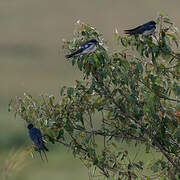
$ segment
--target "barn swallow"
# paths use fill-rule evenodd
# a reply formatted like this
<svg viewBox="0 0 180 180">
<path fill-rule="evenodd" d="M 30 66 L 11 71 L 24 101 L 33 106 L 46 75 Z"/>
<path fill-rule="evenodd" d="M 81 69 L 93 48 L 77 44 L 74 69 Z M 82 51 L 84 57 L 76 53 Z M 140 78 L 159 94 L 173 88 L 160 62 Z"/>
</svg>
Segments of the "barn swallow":
<svg viewBox="0 0 180 180">
<path fill-rule="evenodd" d="M 43 152 L 47 161 L 48 161 L 47 158 L 45 151 L 48 151 L 47 147 L 44 145 L 44 140 L 43 142 L 41 131 L 33 126 L 34 125 L 30 123 L 27 127 L 29 130 L 29 136 L 31 140 L 32 140 L 34 144 L 37 148 L 39 153 L 40 153 L 41 159 L 43 160 L 42 156 L 41 151 Z"/>
<path fill-rule="evenodd" d="M 79 49 L 73 53 L 65 56 L 67 57 L 65 58 L 69 58 L 80 55 L 85 54 L 91 53 L 95 51 L 97 47 L 98 41 L 96 39 L 92 39 L 88 41 L 87 41 L 81 45 Z"/>
<path fill-rule="evenodd" d="M 124 31 L 125 34 L 134 35 L 139 34 L 146 35 L 150 35 L 155 31 L 156 27 L 156 22 L 154 21 L 150 21 L 133 29 L 127 30 Z"/>
</svg>

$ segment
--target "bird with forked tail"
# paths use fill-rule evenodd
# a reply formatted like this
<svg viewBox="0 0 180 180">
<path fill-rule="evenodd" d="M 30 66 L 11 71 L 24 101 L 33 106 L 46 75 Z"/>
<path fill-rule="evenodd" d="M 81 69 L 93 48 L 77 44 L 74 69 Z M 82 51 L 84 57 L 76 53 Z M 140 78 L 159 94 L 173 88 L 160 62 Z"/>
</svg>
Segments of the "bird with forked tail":
<svg viewBox="0 0 180 180">
<path fill-rule="evenodd" d="M 91 53 L 95 51 L 97 47 L 98 41 L 96 39 L 92 39 L 88 41 L 87 41 L 81 45 L 79 49 L 73 53 L 72 53 L 68 55 L 66 55 L 66 58 L 69 58 L 80 55 L 85 54 Z"/>
<path fill-rule="evenodd" d="M 150 21 L 133 29 L 125 30 L 124 31 L 125 34 L 134 35 L 142 34 L 143 35 L 150 35 L 155 31 L 156 27 L 156 22 L 154 21 Z"/>
<path fill-rule="evenodd" d="M 46 160 L 48 163 L 47 157 L 45 151 L 48 151 L 47 147 L 44 145 L 44 140 L 43 142 L 41 131 L 33 126 L 34 125 L 30 123 L 27 127 L 29 130 L 29 136 L 31 140 L 32 140 L 34 144 L 37 148 L 39 153 L 40 153 L 41 159 L 43 160 L 42 156 L 41 151 L 44 153 Z"/>
</svg>

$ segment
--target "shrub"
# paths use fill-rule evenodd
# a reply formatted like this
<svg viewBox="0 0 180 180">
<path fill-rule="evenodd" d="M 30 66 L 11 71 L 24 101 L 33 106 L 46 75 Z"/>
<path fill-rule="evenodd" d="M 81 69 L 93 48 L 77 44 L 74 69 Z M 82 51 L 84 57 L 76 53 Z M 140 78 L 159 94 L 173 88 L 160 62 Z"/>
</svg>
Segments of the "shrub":
<svg viewBox="0 0 180 180">
<path fill-rule="evenodd" d="M 160 14 L 157 19 L 158 28 L 153 36 L 122 36 L 115 32 L 114 36 L 121 50 L 116 50 L 111 53 L 108 50 L 102 34 L 88 24 L 78 22 L 78 26 L 71 41 L 64 41 L 64 45 L 65 51 L 73 51 L 78 48 L 81 43 L 92 38 L 96 38 L 100 44 L 95 53 L 74 57 L 71 62 L 73 66 L 77 66 L 82 73 L 83 77 L 83 81 L 77 80 L 75 87 L 63 87 L 60 92 L 61 96 L 60 99 L 53 96 L 48 96 L 42 95 L 40 99 L 36 99 L 30 95 L 24 93 L 24 96 L 15 98 L 10 104 L 10 108 L 23 119 L 27 122 L 33 122 L 37 127 L 41 128 L 47 141 L 54 143 L 60 143 L 71 149 L 75 157 L 80 159 L 87 168 L 91 170 L 90 176 L 95 178 L 96 168 L 105 177 L 113 179 L 152 179 L 158 177 L 164 179 L 178 179 L 180 175 L 180 102 L 180 88 L 179 84 L 180 72 L 180 55 L 178 51 L 179 42 L 178 38 L 177 29 L 167 16 Z M 159 152 L 157 158 L 147 166 L 146 162 L 137 160 L 130 158 L 128 146 L 122 147 L 121 142 L 132 143 L 143 148 L 141 150 L 150 155 L 155 152 Z"/>
</svg>

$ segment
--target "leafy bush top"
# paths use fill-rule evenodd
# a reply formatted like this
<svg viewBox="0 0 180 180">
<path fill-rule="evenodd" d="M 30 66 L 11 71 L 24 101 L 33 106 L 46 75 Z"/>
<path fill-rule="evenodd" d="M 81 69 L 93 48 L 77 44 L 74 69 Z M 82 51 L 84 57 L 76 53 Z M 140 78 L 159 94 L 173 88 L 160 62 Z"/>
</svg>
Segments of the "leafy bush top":
<svg viewBox="0 0 180 180">
<path fill-rule="evenodd" d="M 114 36 L 118 43 L 120 50 L 116 50 L 111 53 L 108 50 L 102 34 L 88 24 L 78 22 L 78 26 L 71 41 L 64 41 L 64 49 L 71 52 L 77 49 L 81 43 L 94 37 L 99 41 L 100 45 L 94 53 L 74 57 L 72 60 L 72 65 L 77 66 L 83 75 L 83 81 L 76 81 L 75 87 L 63 87 L 60 92 L 61 98 L 56 98 L 53 96 L 42 95 L 40 99 L 36 99 L 28 94 L 24 94 L 24 96 L 15 98 L 10 104 L 10 109 L 13 109 L 14 113 L 20 115 L 25 121 L 34 123 L 37 127 L 41 128 L 47 140 L 53 143 L 59 142 L 71 149 L 75 157 L 79 158 L 87 168 L 93 170 L 90 176 L 95 177 L 97 167 L 103 176 L 113 179 L 151 179 L 157 177 L 161 177 L 165 179 L 177 179 L 180 174 L 180 89 L 179 81 L 180 75 L 180 65 L 179 42 L 177 29 L 167 16 L 160 14 L 157 19 L 158 28 L 155 34 L 151 36 L 122 36 L 117 33 Z M 129 155 L 127 146 L 120 148 L 120 141 L 132 142 L 137 145 L 144 144 L 146 153 L 152 154 L 152 150 L 159 152 L 158 158 L 149 164 L 148 171 L 145 162 L 132 160 Z"/>
</svg>

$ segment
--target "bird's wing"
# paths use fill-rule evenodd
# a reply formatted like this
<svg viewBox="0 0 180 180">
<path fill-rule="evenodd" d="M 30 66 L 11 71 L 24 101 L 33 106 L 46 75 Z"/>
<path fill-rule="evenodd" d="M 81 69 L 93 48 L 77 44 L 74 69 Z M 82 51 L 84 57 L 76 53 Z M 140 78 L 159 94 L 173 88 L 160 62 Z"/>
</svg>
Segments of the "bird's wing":
<svg viewBox="0 0 180 180">
<path fill-rule="evenodd" d="M 79 49 L 73 53 L 66 55 L 66 58 L 70 58 L 74 56 L 78 55 L 83 52 L 83 48 L 81 48 Z"/>
<path fill-rule="evenodd" d="M 127 30 L 124 30 L 125 33 L 130 34 L 139 34 L 144 32 L 145 28 L 142 24 L 141 26 L 139 26 L 135 28 Z"/>
<path fill-rule="evenodd" d="M 39 147 L 37 148 L 42 148 L 43 140 L 42 139 L 42 135 L 40 130 L 36 128 L 32 128 L 29 132 L 29 135 L 32 141 L 34 142 L 35 146 Z"/>
<path fill-rule="evenodd" d="M 36 135 L 38 138 L 42 138 L 42 135 L 40 130 L 36 128 L 33 128 L 33 133 L 36 134 Z"/>
<path fill-rule="evenodd" d="M 147 26 L 146 25 L 146 30 L 156 29 L 156 26 L 151 24 Z"/>
<path fill-rule="evenodd" d="M 87 49 L 95 44 L 92 42 L 86 41 L 88 42 L 83 43 L 80 47 L 80 50 L 82 48 L 83 49 Z"/>
</svg>

